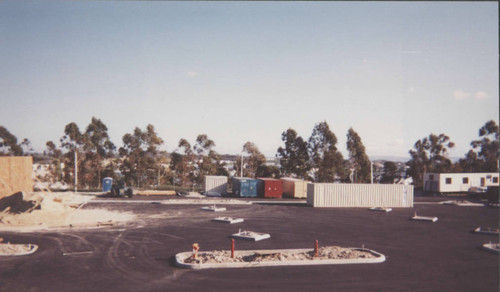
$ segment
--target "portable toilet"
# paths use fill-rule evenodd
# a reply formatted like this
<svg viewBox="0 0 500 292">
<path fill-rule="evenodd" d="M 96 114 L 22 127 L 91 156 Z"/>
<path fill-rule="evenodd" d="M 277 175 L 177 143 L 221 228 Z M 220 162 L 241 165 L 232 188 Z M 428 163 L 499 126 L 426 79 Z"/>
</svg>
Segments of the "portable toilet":
<svg viewBox="0 0 500 292">
<path fill-rule="evenodd" d="M 111 191 L 112 187 L 113 179 L 110 177 L 107 177 L 103 178 L 102 186 L 102 190 L 103 192 L 107 192 Z"/>
<path fill-rule="evenodd" d="M 282 181 L 278 179 L 268 178 L 258 178 L 259 181 L 258 192 L 259 197 L 274 198 L 281 198 L 282 196 Z"/>
<path fill-rule="evenodd" d="M 258 191 L 258 186 L 259 180 L 243 177 L 233 177 L 232 182 L 232 190 L 235 195 L 241 197 L 257 197 Z"/>
</svg>

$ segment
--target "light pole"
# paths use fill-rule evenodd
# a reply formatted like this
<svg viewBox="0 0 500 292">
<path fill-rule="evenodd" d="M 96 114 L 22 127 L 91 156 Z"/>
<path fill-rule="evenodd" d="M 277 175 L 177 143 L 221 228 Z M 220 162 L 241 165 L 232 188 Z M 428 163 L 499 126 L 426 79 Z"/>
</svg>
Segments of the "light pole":
<svg viewBox="0 0 500 292">
<path fill-rule="evenodd" d="M 242 152 L 241 158 L 241 162 L 240 173 L 240 177 L 243 177 L 243 154 Z"/>
<path fill-rule="evenodd" d="M 78 165 L 77 156 L 77 152 L 75 148 L 74 157 L 74 166 L 75 164 L 74 171 L 75 175 L 74 182 L 74 192 L 77 192 L 78 176 L 78 168 L 77 163 Z"/>
<path fill-rule="evenodd" d="M 373 184 L 373 163 L 374 162 L 370 161 L 371 165 L 371 184 Z"/>
</svg>

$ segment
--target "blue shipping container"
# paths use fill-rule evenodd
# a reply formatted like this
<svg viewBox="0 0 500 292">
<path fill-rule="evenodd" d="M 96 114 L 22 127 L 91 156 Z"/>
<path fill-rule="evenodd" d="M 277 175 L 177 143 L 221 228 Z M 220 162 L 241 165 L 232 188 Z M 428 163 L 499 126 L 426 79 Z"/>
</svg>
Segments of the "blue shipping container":
<svg viewBox="0 0 500 292">
<path fill-rule="evenodd" d="M 102 186 L 102 190 L 103 192 L 107 192 L 111 191 L 113 180 L 113 179 L 109 177 L 104 177 L 106 178 L 103 178 Z"/>
<path fill-rule="evenodd" d="M 240 197 L 257 197 L 258 191 L 258 184 L 261 182 L 258 180 L 249 178 L 233 177 L 232 182 L 232 189 L 234 194 Z"/>
</svg>

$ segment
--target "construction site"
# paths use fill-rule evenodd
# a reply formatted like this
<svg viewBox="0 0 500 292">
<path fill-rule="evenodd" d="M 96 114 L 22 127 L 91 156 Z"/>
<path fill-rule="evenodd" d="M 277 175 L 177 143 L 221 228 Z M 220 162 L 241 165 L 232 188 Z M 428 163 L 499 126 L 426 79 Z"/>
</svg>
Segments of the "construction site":
<svg viewBox="0 0 500 292">
<path fill-rule="evenodd" d="M 0 225 L 0 291 L 285 291 L 409 291 L 498 291 L 499 284 L 498 245 L 498 208 L 483 201 L 462 197 L 443 197 L 413 196 L 413 190 L 404 192 L 409 206 L 374 206 L 367 208 L 363 200 L 357 201 L 358 207 L 336 207 L 321 205 L 317 208 L 311 201 L 343 204 L 342 195 L 335 199 L 310 198 L 316 187 L 311 183 L 306 197 L 277 198 L 225 196 L 211 197 L 192 192 L 182 196 L 156 191 L 137 191 L 132 197 L 110 196 L 106 193 L 33 191 L 32 181 L 26 179 L 29 162 L 24 158 L 1 168 Z M 369 190 L 369 186 L 360 186 L 363 191 Z"/>
</svg>

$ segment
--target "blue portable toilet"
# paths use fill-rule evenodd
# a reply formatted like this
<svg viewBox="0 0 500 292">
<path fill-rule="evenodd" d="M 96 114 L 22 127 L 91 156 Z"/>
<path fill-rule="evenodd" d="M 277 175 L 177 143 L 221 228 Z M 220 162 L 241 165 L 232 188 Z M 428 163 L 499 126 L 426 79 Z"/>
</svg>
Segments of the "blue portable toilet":
<svg viewBox="0 0 500 292">
<path fill-rule="evenodd" d="M 240 197 L 257 197 L 259 180 L 243 177 L 233 177 L 232 181 L 233 185 L 232 189 L 234 194 Z"/>
<path fill-rule="evenodd" d="M 102 190 L 103 192 L 107 192 L 111 191 L 112 187 L 113 179 L 110 177 L 107 177 L 103 178 L 102 186 Z"/>
</svg>

